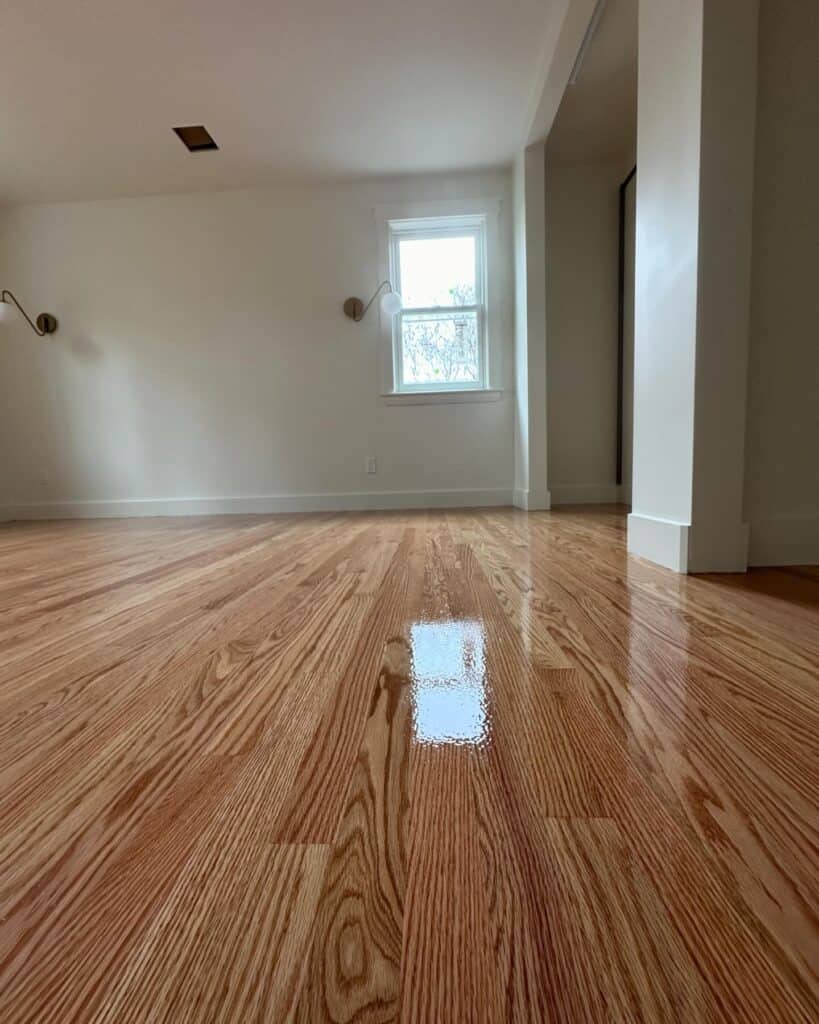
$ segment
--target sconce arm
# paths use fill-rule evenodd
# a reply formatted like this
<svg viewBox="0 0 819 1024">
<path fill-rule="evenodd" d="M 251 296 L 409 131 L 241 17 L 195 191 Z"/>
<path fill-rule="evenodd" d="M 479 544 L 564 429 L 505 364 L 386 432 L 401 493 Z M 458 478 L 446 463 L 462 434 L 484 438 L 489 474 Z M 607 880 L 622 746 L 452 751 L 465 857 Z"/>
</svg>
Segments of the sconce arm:
<svg viewBox="0 0 819 1024">
<path fill-rule="evenodd" d="M 392 283 L 387 279 L 382 281 L 371 298 L 364 307 L 360 316 L 353 319 L 357 322 L 360 322 L 364 317 L 370 307 L 386 286 L 392 291 Z"/>
<path fill-rule="evenodd" d="M 3 301 L 11 300 L 24 317 L 32 329 L 38 336 L 43 337 L 47 332 L 40 330 L 30 317 L 11 291 L 3 289 L 1 295 Z"/>
</svg>

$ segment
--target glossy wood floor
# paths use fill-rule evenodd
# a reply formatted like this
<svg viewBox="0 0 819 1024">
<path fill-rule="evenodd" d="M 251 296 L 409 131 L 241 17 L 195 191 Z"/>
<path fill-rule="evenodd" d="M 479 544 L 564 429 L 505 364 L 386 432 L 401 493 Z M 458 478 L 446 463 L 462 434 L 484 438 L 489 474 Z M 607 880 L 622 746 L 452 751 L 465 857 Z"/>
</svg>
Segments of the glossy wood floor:
<svg viewBox="0 0 819 1024">
<path fill-rule="evenodd" d="M 817 1020 L 817 795 L 819 791 L 819 571 L 757 571 L 743 577 L 683 578 L 624 556 L 624 514 L 602 509 L 526 514 L 510 511 L 20 524 L 0 527 L 0 1022 L 18 1022 L 426 1021 L 788 1022 Z"/>
</svg>

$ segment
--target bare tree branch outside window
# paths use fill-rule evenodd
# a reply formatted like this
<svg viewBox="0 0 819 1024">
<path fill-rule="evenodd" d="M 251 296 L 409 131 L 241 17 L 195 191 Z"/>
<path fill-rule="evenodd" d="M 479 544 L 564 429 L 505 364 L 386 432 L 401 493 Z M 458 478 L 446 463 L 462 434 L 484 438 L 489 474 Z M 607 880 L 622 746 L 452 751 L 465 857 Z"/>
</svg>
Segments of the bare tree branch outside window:
<svg viewBox="0 0 819 1024">
<path fill-rule="evenodd" d="M 472 310 L 443 309 L 434 313 L 406 314 L 402 322 L 403 378 L 406 384 L 429 384 L 475 383 L 479 380 L 478 335 L 477 314 Z M 459 284 L 450 289 L 452 307 L 474 305 L 475 291 L 473 285 Z"/>
</svg>

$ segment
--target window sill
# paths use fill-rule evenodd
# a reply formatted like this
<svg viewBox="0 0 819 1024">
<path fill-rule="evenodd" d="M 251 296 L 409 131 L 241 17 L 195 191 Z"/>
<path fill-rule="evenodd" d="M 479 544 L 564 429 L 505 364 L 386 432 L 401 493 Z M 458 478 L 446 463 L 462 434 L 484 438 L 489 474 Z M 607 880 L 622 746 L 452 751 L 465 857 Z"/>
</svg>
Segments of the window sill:
<svg viewBox="0 0 819 1024">
<path fill-rule="evenodd" d="M 476 389 L 396 392 L 383 393 L 382 397 L 386 405 L 412 405 L 453 404 L 482 402 L 497 402 L 502 396 L 503 392 L 499 389 Z"/>
</svg>

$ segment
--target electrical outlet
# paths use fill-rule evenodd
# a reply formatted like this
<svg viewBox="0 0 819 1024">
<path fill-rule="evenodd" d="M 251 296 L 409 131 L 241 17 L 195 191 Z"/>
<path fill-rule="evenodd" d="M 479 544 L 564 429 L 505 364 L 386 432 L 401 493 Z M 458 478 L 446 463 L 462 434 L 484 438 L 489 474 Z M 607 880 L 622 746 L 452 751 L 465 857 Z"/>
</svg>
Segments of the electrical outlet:
<svg viewBox="0 0 819 1024">
<path fill-rule="evenodd" d="M 373 475 L 377 474 L 377 460 L 375 456 L 368 456 L 366 462 L 366 471 L 368 475 Z"/>
</svg>

